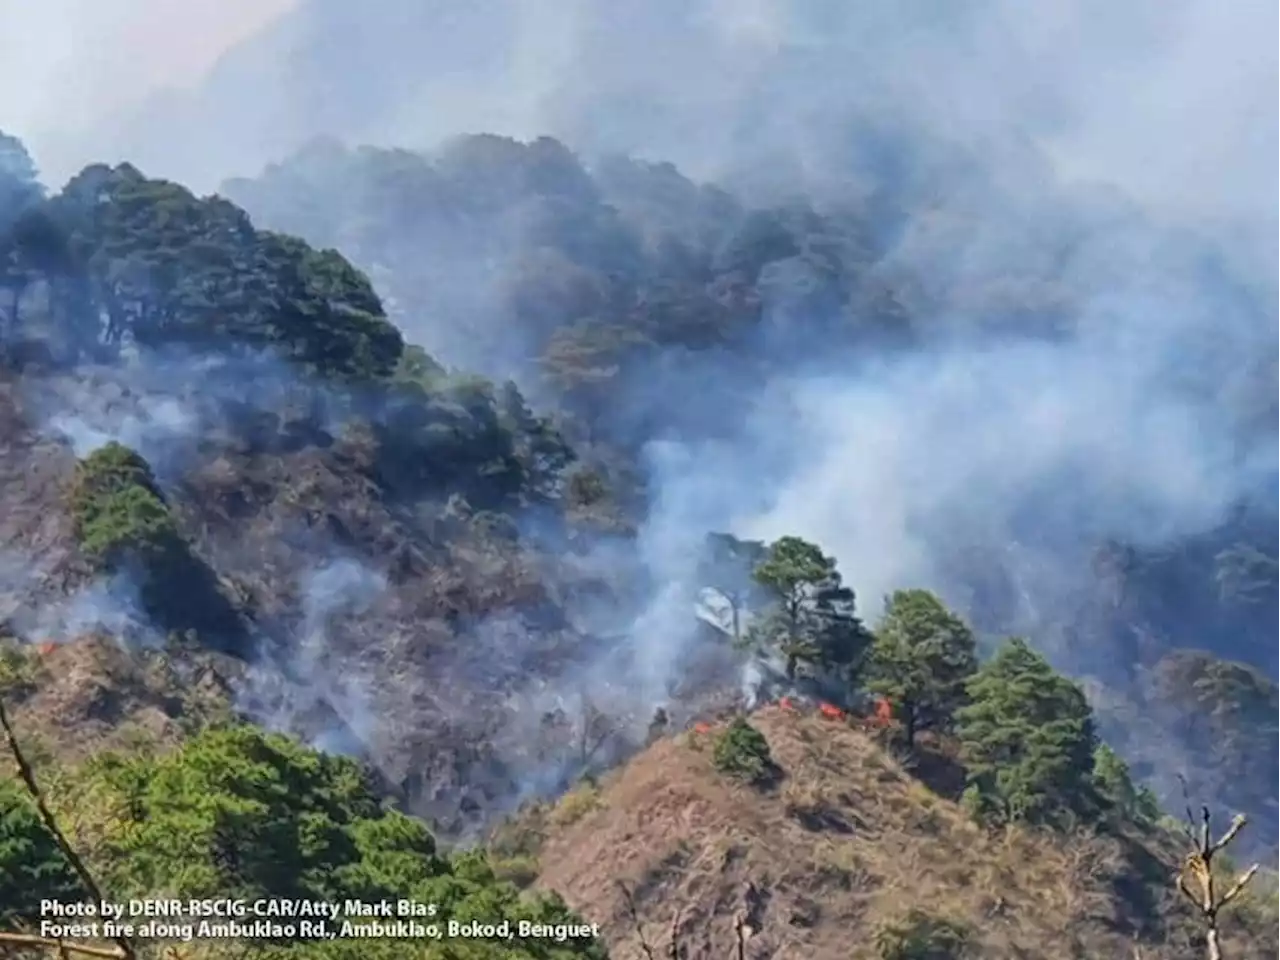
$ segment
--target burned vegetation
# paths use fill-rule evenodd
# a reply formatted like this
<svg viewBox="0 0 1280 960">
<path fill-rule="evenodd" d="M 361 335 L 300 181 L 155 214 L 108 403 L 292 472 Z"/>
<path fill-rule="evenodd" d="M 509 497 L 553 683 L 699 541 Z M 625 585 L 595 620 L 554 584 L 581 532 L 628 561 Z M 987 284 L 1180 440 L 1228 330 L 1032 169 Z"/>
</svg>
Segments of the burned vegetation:
<svg viewBox="0 0 1280 960">
<path fill-rule="evenodd" d="M 368 276 L 337 251 L 261 226 L 239 207 L 122 166 L 91 166 L 49 197 L 17 141 L 0 139 L 0 502 L 1 566 L 0 702 L 8 750 L 0 791 L 0 950 L 61 950 L 152 960 L 164 944 L 46 944 L 31 932 L 41 898 L 207 897 L 414 898 L 439 904 L 446 917 L 602 924 L 602 938 L 504 945 L 511 959 L 1045 957 L 1256 958 L 1275 953 L 1273 874 L 1265 867 L 1223 886 L 1222 842 L 1204 839 L 1176 876 L 1181 851 L 1150 730 L 1057 669 L 1035 642 L 977 626 L 933 592 L 902 585 L 870 617 L 835 555 L 798 535 L 758 541 L 688 528 L 666 538 L 659 456 L 671 434 L 714 443 L 772 369 L 757 354 L 780 273 L 804 272 L 794 309 L 848 320 L 825 329 L 843 349 L 912 350 L 928 332 L 872 267 L 883 250 L 853 214 L 753 209 L 663 169 L 628 163 L 589 173 L 560 143 L 483 137 L 457 144 L 425 189 L 455 197 L 465 253 L 507 256 L 512 207 L 539 230 L 539 256 L 522 266 L 502 308 L 526 349 L 507 382 L 455 371 L 406 340 L 406 310 L 462 309 L 415 286 L 402 268 L 420 253 L 372 230 L 360 250 L 399 265 L 394 323 Z M 1248 656 L 1189 651 L 1153 601 L 1190 582 L 1198 624 L 1235 623 L 1250 642 L 1268 633 L 1258 600 L 1275 589 L 1275 549 L 1257 516 L 1243 512 L 1175 557 L 1108 544 L 1073 631 L 1130 638 L 1142 706 L 1176 713 L 1205 762 L 1187 769 L 1191 790 L 1255 813 L 1274 804 L 1275 687 Z M 487 947 L 337 941 L 247 944 L 237 956 L 279 960 L 491 957 Z M 297 218 L 271 192 L 290 167 L 237 189 L 271 221 Z M 701 405 L 686 402 L 703 364 L 733 366 Z M 377 177 L 376 154 L 338 155 L 331 176 Z M 968 580 L 983 597 L 1012 588 L 983 568 Z M 207 942 L 180 948 L 192 960 L 226 955 Z M 1255 818 L 1263 863 L 1275 837 Z M 999 622 L 1000 601 L 977 605 L 985 623 Z M 496 189 L 462 190 L 468 174 Z"/>
</svg>

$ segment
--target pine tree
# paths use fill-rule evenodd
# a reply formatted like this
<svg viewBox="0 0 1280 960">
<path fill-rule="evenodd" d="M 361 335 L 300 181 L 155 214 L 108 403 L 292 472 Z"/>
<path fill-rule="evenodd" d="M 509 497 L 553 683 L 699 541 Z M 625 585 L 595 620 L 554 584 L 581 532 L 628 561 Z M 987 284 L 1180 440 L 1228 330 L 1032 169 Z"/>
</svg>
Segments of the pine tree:
<svg viewBox="0 0 1280 960">
<path fill-rule="evenodd" d="M 771 544 L 767 555 L 754 571 L 754 578 L 774 600 L 773 608 L 748 630 L 748 642 L 760 649 L 776 650 L 785 660 L 787 678 L 794 680 L 802 663 L 819 672 L 843 672 L 848 681 L 862 658 L 871 637 L 855 614 L 854 592 L 844 585 L 833 558 L 828 557 L 815 545 L 796 537 L 787 536 Z"/>
<path fill-rule="evenodd" d="M 1140 822 L 1153 822 L 1159 818 L 1159 807 L 1155 796 L 1150 789 L 1134 784 L 1128 764 L 1107 744 L 1100 744 L 1095 752 L 1093 781 L 1099 796 L 1110 805 L 1115 812 L 1126 818 Z"/>
<path fill-rule="evenodd" d="M 884 614 L 876 630 L 870 654 L 868 689 L 886 698 L 903 725 L 908 748 L 913 745 L 917 731 L 925 729 L 945 729 L 951 725 L 955 711 L 965 703 L 965 682 L 977 669 L 975 637 L 969 627 L 930 592 L 916 589 L 896 592 L 890 597 Z"/>
<path fill-rule="evenodd" d="M 1097 738 L 1091 709 L 1080 687 L 1058 673 L 1021 638 L 1009 639 L 993 659 L 982 666 L 965 685 L 971 703 L 957 712 L 956 719 L 968 781 L 964 802 L 976 816 L 989 822 L 1024 822 L 1062 825 L 1098 814 L 1098 805 L 1092 779 Z"/>
<path fill-rule="evenodd" d="M 42 898 L 71 902 L 78 900 L 83 894 L 82 887 L 53 838 L 40 820 L 30 800 L 14 780 L 0 779 L 0 926 L 7 926 L 19 921 L 38 924 Z"/>
</svg>

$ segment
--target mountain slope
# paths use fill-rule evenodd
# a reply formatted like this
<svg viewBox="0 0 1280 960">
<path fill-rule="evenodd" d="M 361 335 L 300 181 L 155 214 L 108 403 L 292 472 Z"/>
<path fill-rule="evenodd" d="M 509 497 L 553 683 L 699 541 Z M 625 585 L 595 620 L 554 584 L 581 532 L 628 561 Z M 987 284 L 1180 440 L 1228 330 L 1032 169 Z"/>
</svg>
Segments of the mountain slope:
<svg viewBox="0 0 1280 960">
<path fill-rule="evenodd" d="M 632 421 L 618 380 L 655 372 L 668 405 L 698 406 L 661 374 L 674 349 L 678 383 L 718 355 L 734 391 L 803 359 L 813 328 L 793 327 L 795 352 L 753 356 L 772 295 L 798 291 L 796 324 L 825 302 L 854 327 L 827 360 L 870 349 L 853 289 L 865 279 L 859 245 L 812 209 L 741 215 L 712 191 L 703 197 L 727 229 L 692 258 L 642 258 L 572 155 L 553 141 L 525 145 L 484 137 L 457 145 L 451 160 L 489 186 L 487 214 L 521 207 L 585 283 L 542 301 L 534 272 L 529 332 L 589 390 L 545 390 L 556 412 L 537 415 L 518 386 L 457 373 L 403 340 L 368 278 L 336 252 L 257 227 L 239 207 L 121 167 L 92 166 L 49 199 L 26 163 L 12 164 L 0 239 L 4 367 L 0 477 L 8 495 L 3 694 L 70 831 L 121 895 L 209 894 L 230 883 L 251 893 L 448 892 L 458 909 L 567 915 L 555 897 L 525 903 L 494 872 L 524 881 L 534 872 L 527 843 L 490 862 L 481 850 L 439 856 L 431 828 L 391 807 L 432 818 L 441 842 L 457 846 L 527 799 L 565 795 L 544 817 L 542 883 L 566 891 L 628 949 L 606 881 L 663 861 L 689 921 L 677 931 L 704 952 L 723 936 L 734 887 L 750 883 L 753 951 L 808 955 L 847 947 L 848 927 L 863 928 L 880 954 L 936 938 L 954 954 L 968 938 L 999 954 L 1117 952 L 1136 936 L 1159 951 L 1184 936 L 1168 904 L 1155 801 L 1106 745 L 1084 691 L 1016 637 L 981 662 L 979 635 L 928 590 L 895 590 L 871 626 L 838 558 L 791 532 L 768 542 L 708 533 L 706 505 L 734 474 L 651 411 Z M 1191 788 L 1252 812 L 1275 801 L 1258 756 L 1274 755 L 1274 684 L 1250 666 L 1175 650 L 1159 635 L 1133 646 L 1154 700 L 1181 708 L 1188 748 L 1213 751 Z M 708 778 L 707 758 L 662 731 L 782 693 L 823 697 L 827 713 L 875 705 L 878 724 L 920 741 L 912 761 L 935 797 L 859 733 L 774 709 L 759 715 L 775 759 L 730 757 L 739 769 L 782 775 L 771 796 Z M 1271 588 L 1268 543 L 1225 555 L 1211 536 L 1187 564 L 1117 546 L 1100 557 L 1124 588 L 1165 561 L 1200 587 L 1211 576 L 1224 597 L 1256 604 Z M 4 779 L 6 843 L 27 919 L 38 911 L 41 876 L 76 885 L 15 781 Z M 1134 726 L 1134 742 L 1114 741 L 1168 776 L 1165 755 L 1144 755 L 1154 731 Z M 360 946 L 280 944 L 283 955 L 347 957 Z M 598 943 L 523 945 L 522 953 L 598 956 Z M 729 406 L 683 426 L 708 441 L 732 419 Z M 615 768 L 656 738 L 600 795 L 574 782 Z M 788 286 L 831 256 L 842 267 L 816 288 Z M 484 950 L 425 945 L 424 957 L 485 956 Z M 667 483 L 671 469 L 705 477 L 697 492 Z M 591 243 L 575 246 L 575 213 L 589 213 Z M 1262 927 L 1248 927 L 1239 949 L 1269 945 Z M 758 736 L 740 717 L 730 728 L 750 749 Z M 978 865 L 956 869 L 956 851 L 973 849 Z M 910 337 L 889 354 L 919 361 Z M 936 903 L 898 904 L 921 887 Z M 1088 823 L 1112 840 L 1073 836 Z M 566 326 L 583 301 L 599 309 Z M 961 747 L 932 738 L 953 728 Z"/>
<path fill-rule="evenodd" d="M 696 580 L 687 562 L 708 527 L 771 536 L 799 531 L 834 552 L 865 609 L 905 582 L 930 584 L 990 639 L 1025 634 L 1062 669 L 1085 679 L 1107 733 L 1170 806 L 1181 803 L 1177 770 L 1230 805 L 1274 821 L 1274 722 L 1267 718 L 1276 665 L 1275 379 L 1274 308 L 1209 238 L 1170 230 L 1122 202 L 1046 177 L 1029 184 L 1000 182 L 958 161 L 953 176 L 869 179 L 866 193 L 759 206 L 666 165 L 619 158 L 589 163 L 548 137 L 525 143 L 491 135 L 459 138 L 431 155 L 319 141 L 253 179 L 229 181 L 224 189 L 263 222 L 342 249 L 377 279 L 397 323 L 445 357 L 514 379 L 556 417 L 583 460 L 621 481 L 646 566 L 657 580 Z M 1201 687 L 1245 691 L 1249 706 L 1217 711 L 1181 680 L 1196 650 L 1235 664 L 1236 679 Z M 1232 740 L 1240 728 L 1251 759 L 1204 771 L 1205 739 Z M 932 143 L 909 138 L 883 147 L 914 159 Z M 642 636 L 639 642 L 665 651 L 664 638 Z"/>
<path fill-rule="evenodd" d="M 572 446 L 511 385 L 449 371 L 400 338 L 366 279 L 338 254 L 259 229 L 226 200 L 198 198 L 178 185 L 149 179 L 130 166 L 90 168 L 48 199 L 26 164 L 15 181 L 0 240 L 5 257 L 3 426 L 6 552 L 0 607 L 11 632 L 31 643 L 64 642 L 95 632 L 109 632 L 130 648 L 217 650 L 239 663 L 223 665 L 237 707 L 258 721 L 367 758 L 408 805 L 440 820 L 446 836 L 466 834 L 528 793 L 552 789 L 579 769 L 568 728 L 582 721 L 586 692 L 572 690 L 585 662 L 633 657 L 617 629 L 648 601 L 650 588 L 605 477 L 581 469 Z M 643 727 L 654 704 L 649 691 L 612 700 L 619 728 Z"/>
<path fill-rule="evenodd" d="M 558 890 L 585 916 L 602 924 L 617 960 L 644 957 L 640 931 L 658 956 L 674 930 L 688 960 L 732 955 L 738 912 L 746 910 L 753 931 L 745 956 L 818 960 L 885 957 L 878 946 L 894 928 L 932 922 L 962 931 L 970 955 L 995 958 L 1149 957 L 1187 957 L 1194 929 L 1169 881 L 1181 851 L 1175 837 L 1156 831 L 1107 837 L 1039 835 L 1018 829 L 990 834 L 976 828 L 955 804 L 929 789 L 866 732 L 812 713 L 774 706 L 754 712 L 750 721 L 764 734 L 784 777 L 774 789 L 763 791 L 729 779 L 712 764 L 713 743 L 723 724 L 663 739 L 595 789 L 584 787 L 551 810 L 542 823 L 539 883 Z M 1263 958 L 1275 951 L 1274 899 L 1261 894 L 1231 917 L 1225 948 L 1231 956 Z"/>
</svg>

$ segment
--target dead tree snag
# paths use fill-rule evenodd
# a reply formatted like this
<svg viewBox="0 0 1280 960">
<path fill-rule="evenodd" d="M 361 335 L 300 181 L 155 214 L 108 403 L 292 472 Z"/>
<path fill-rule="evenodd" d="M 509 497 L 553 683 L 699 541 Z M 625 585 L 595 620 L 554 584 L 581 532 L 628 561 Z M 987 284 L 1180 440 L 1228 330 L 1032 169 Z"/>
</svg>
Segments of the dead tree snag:
<svg viewBox="0 0 1280 960">
<path fill-rule="evenodd" d="M 1186 858 L 1177 876 L 1178 889 L 1196 909 L 1205 925 L 1207 957 L 1211 960 L 1222 960 L 1219 931 L 1219 920 L 1222 909 L 1238 897 L 1259 869 L 1259 864 L 1251 865 L 1220 897 L 1217 892 L 1213 872 L 1213 858 L 1236 838 L 1247 822 L 1243 815 L 1236 816 L 1227 831 L 1216 841 L 1212 840 L 1210 811 L 1206 805 L 1201 811 L 1201 821 L 1198 830 L 1188 809 L 1188 833 L 1196 847 Z"/>
</svg>

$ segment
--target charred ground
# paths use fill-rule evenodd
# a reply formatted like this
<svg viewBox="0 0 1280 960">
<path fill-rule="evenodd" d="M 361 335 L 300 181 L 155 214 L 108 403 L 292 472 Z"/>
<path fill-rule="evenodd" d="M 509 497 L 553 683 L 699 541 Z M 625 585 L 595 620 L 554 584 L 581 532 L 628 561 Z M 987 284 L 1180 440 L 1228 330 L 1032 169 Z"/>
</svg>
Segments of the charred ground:
<svg viewBox="0 0 1280 960">
<path fill-rule="evenodd" d="M 831 217 L 805 208 L 754 211 L 664 169 L 622 163 L 594 179 L 561 144 L 467 140 L 437 168 L 417 156 L 342 153 L 309 190 L 391 169 L 399 195 L 465 227 L 452 253 L 375 236 L 355 239 L 302 222 L 272 224 L 351 251 L 374 276 L 389 268 L 394 324 L 368 278 L 339 254 L 260 227 L 228 200 L 202 199 L 127 166 L 90 168 L 48 198 L 16 143 L 6 140 L 0 465 L 4 542 L 5 694 L 21 736 L 35 738 L 53 776 L 90 796 L 133 789 L 121 768 L 183 775 L 184 750 L 260 760 L 259 734 L 226 726 L 237 715 L 371 764 L 374 786 L 344 794 L 339 831 L 372 831 L 378 792 L 429 819 L 443 840 L 471 839 L 532 797 L 560 795 L 584 773 L 600 775 L 654 738 L 655 706 L 666 730 L 761 693 L 742 671 L 754 661 L 731 622 L 697 609 L 700 587 L 771 622 L 758 591 L 793 574 L 757 577 L 770 545 L 691 532 L 670 542 L 652 533 L 662 497 L 652 447 L 674 435 L 714 441 L 769 367 L 759 345 L 786 343 L 772 358 L 784 368 L 820 334 L 844 351 L 918 349 L 928 338 L 929 297 L 963 300 L 966 316 L 1050 319 L 1027 338 L 1060 336 L 1055 311 L 1002 300 L 1009 287 L 922 292 L 882 267 L 885 240 L 854 212 Z M 952 919 L 979 928 L 986 920 L 985 885 L 944 871 L 952 850 L 978 850 L 974 876 L 999 876 L 1013 904 L 1011 928 L 983 927 L 984 945 L 1011 957 L 1061 942 L 1087 949 L 1177 941 L 1153 906 L 1143 918 L 1108 881 L 1157 874 L 1164 847 L 1123 861 L 1120 842 L 980 830 L 858 734 L 767 711 L 759 720 L 787 778 L 772 800 L 713 781 L 689 741 L 665 737 L 618 774 L 590 828 L 563 823 L 546 837 L 535 870 L 626 951 L 635 932 L 583 877 L 634 876 L 656 865 L 622 861 L 639 849 L 683 866 L 642 904 L 646 923 L 687 902 L 704 952 L 724 934 L 732 885 L 781 886 L 762 940 L 775 951 L 835 950 L 837 931 L 891 924 L 885 905 L 913 883 L 961 884 Z M 1273 824 L 1275 689 L 1262 670 L 1273 668 L 1275 535 L 1264 511 L 1242 503 L 1227 521 L 1161 551 L 1095 543 L 1096 575 L 1064 633 L 1091 649 L 1128 652 L 1119 670 L 1138 681 L 1092 691 L 1111 741 L 1161 786 L 1185 770 L 1192 787 Z M 782 647 L 774 685 L 808 685 L 852 706 L 865 694 L 848 681 L 873 638 L 830 559 L 799 541 L 798 566 L 812 563 L 824 632 Z M 488 373 L 516 377 L 526 387 L 459 374 L 404 341 L 415 313 L 449 316 L 515 351 Z M 475 281 L 483 304 L 432 299 L 407 284 L 414 260 L 501 263 L 502 282 Z M 83 841 L 114 837 L 100 865 L 130 890 L 146 884 L 120 864 L 145 861 L 164 837 L 114 834 L 115 807 L 96 808 L 75 830 Z M 1005 632 L 1006 570 L 972 563 L 973 617 L 988 632 Z M 779 874 L 759 875 L 762 851 L 806 844 L 811 833 L 826 838 Z M 332 762 L 276 741 L 266 752 L 287 771 Z M 1185 762 L 1168 765 L 1160 716 L 1176 719 Z M 705 371 L 729 369 L 699 405 L 687 401 Z M 1239 424 L 1247 430 L 1259 396 L 1246 376 Z M 241 185 L 266 222 L 289 219 Z M 824 873 L 817 848 L 854 861 Z M 796 810 L 821 807 L 814 830 L 798 825 Z M 864 865 L 853 848 L 868 831 L 877 838 Z M 888 868 L 901 848 L 916 858 L 902 875 Z M 968 557 L 996 557 L 991 544 L 975 543 Z M 1075 878 L 1095 860 L 1105 880 Z M 707 556 L 667 556 L 690 542 Z M 427 863 L 435 842 L 413 833 Z M 131 759 L 83 763 L 115 750 Z"/>
</svg>

